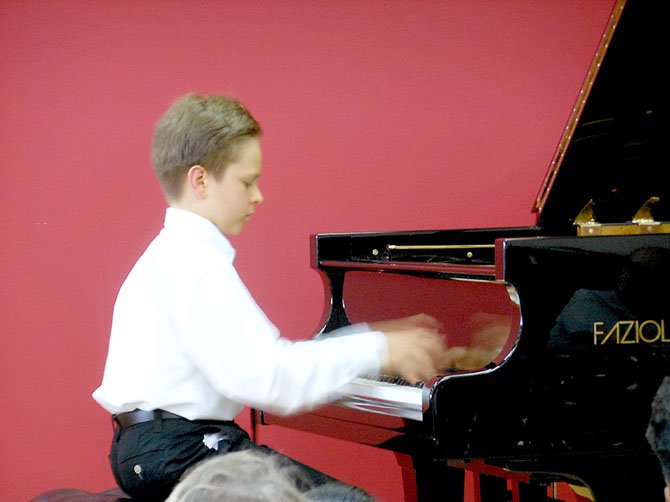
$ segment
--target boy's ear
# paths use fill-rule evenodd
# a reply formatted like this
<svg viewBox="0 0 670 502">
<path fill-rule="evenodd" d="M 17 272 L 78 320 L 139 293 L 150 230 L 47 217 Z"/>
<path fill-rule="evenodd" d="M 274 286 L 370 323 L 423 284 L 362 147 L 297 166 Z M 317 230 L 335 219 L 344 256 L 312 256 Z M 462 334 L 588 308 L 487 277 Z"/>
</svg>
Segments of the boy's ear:
<svg viewBox="0 0 670 502">
<path fill-rule="evenodd" d="M 193 165 L 187 173 L 187 181 L 188 187 L 193 194 L 199 198 L 204 198 L 206 194 L 206 190 L 208 174 L 204 167 L 200 165 Z"/>
</svg>

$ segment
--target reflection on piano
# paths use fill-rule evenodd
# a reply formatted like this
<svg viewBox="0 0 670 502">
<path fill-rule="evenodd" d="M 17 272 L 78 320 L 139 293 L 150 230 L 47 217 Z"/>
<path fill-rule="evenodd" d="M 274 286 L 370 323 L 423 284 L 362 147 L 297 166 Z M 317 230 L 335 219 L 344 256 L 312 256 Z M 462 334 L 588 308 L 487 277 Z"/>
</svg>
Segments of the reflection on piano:
<svg viewBox="0 0 670 502">
<path fill-rule="evenodd" d="M 659 465 L 644 437 L 653 397 L 663 377 L 670 372 L 670 331 L 666 289 L 670 273 L 670 242 L 667 194 L 660 151 L 660 132 L 667 119 L 660 108 L 661 62 L 656 60 L 661 17 L 654 2 L 620 1 L 616 6 L 535 205 L 537 226 L 525 228 L 448 230 L 377 233 L 324 234 L 313 236 L 313 267 L 322 274 L 328 295 L 322 336 L 350 322 L 373 321 L 426 312 L 444 322 L 451 356 L 442 373 L 417 386 L 396 379 L 361 377 L 342 389 L 336 402 L 300 416 L 283 418 L 257 413 L 258 424 L 277 424 L 376 446 L 409 456 L 419 501 L 464 499 L 454 466 L 478 465 L 527 475 L 529 486 L 559 480 L 588 486 L 598 502 L 630 500 L 661 501 L 664 483 Z M 545 491 L 530 490 L 526 500 L 547 500 Z"/>
</svg>

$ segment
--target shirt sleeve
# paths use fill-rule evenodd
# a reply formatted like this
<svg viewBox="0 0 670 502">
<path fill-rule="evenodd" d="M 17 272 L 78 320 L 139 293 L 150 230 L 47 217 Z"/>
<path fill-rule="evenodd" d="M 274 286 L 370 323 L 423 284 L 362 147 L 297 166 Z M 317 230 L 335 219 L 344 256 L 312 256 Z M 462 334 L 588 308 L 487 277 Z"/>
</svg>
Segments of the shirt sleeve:
<svg viewBox="0 0 670 502">
<path fill-rule="evenodd" d="M 362 372 L 378 372 L 387 350 L 385 338 L 382 333 L 370 331 L 367 325 L 358 325 L 350 330 L 353 334 L 320 340 L 292 341 L 280 337 L 279 332 L 260 309 L 240 279 L 232 264 L 203 270 L 193 276 L 191 284 L 181 289 L 177 299 L 178 311 L 175 315 L 183 349 L 214 389 L 225 398 L 278 414 L 288 414 L 307 409 L 332 399 L 334 392 Z"/>
</svg>

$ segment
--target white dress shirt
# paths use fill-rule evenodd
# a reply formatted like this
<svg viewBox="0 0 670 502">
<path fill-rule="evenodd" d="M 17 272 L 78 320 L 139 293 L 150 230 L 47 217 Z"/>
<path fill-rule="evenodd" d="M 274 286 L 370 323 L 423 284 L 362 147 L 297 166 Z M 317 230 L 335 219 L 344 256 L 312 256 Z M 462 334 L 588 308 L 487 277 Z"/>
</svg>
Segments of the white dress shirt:
<svg viewBox="0 0 670 502">
<path fill-rule="evenodd" d="M 310 408 L 330 400 L 337 389 L 362 372 L 377 372 L 388 350 L 384 336 L 365 325 L 356 326 L 360 333 L 320 340 L 291 341 L 280 337 L 278 330 L 266 317 L 242 282 L 233 265 L 235 251 L 225 236 L 208 220 L 186 210 L 167 208 L 164 227 L 137 262 L 120 289 L 115 305 L 108 354 L 101 386 L 93 392 L 94 399 L 112 414 L 137 409 L 163 409 L 191 419 L 232 420 L 246 405 L 280 414 L 289 414 Z"/>
</svg>

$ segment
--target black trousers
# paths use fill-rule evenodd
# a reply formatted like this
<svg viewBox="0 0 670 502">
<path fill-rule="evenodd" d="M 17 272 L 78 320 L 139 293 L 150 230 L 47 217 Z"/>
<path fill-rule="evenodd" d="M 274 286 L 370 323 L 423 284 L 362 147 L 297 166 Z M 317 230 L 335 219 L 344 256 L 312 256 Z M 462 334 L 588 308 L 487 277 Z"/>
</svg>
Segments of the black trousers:
<svg viewBox="0 0 670 502">
<path fill-rule="evenodd" d="M 295 466 L 304 478 L 304 489 L 337 480 L 266 447 L 254 444 L 245 430 L 233 422 L 207 421 L 190 421 L 186 419 L 164 418 L 120 428 L 116 425 L 109 457 L 112 471 L 116 481 L 126 494 L 136 500 L 145 502 L 164 501 L 187 469 L 208 457 L 252 448 L 266 454 L 278 455 L 288 464 Z M 218 450 L 208 448 L 203 442 L 203 435 L 216 432 L 224 434 L 224 438 L 218 444 Z"/>
</svg>

